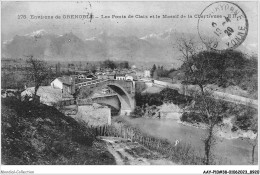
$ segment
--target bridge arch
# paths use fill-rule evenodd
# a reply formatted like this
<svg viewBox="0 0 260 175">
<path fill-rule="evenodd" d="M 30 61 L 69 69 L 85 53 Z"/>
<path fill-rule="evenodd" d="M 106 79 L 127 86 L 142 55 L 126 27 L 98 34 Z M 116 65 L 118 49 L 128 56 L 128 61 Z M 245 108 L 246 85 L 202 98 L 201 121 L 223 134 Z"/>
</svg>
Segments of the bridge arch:
<svg viewBox="0 0 260 175">
<path fill-rule="evenodd" d="M 97 90 L 98 89 L 102 88 L 107 87 L 111 88 L 117 95 L 120 102 L 120 115 L 129 115 L 130 113 L 130 112 L 134 111 L 135 105 L 135 101 L 134 96 L 131 95 L 133 94 L 129 94 L 125 88 L 115 81 L 111 81 L 107 80 L 109 81 L 105 81 L 97 83 L 90 85 L 88 85 L 80 87 L 80 91 L 85 91 L 89 89 L 92 89 L 93 92 Z"/>
</svg>

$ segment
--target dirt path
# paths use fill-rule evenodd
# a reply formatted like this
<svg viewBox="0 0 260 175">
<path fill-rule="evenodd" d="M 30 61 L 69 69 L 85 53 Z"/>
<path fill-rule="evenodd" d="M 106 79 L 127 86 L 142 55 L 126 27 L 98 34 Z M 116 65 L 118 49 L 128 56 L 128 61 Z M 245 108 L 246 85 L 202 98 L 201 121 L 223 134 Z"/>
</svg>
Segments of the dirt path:
<svg viewBox="0 0 260 175">
<path fill-rule="evenodd" d="M 101 140 L 105 141 L 108 147 L 109 152 L 113 155 L 116 161 L 117 165 L 173 165 L 174 163 L 166 159 L 161 155 L 159 153 L 153 152 L 141 145 L 135 142 L 132 142 L 128 140 L 120 138 L 114 137 L 100 137 Z"/>
</svg>

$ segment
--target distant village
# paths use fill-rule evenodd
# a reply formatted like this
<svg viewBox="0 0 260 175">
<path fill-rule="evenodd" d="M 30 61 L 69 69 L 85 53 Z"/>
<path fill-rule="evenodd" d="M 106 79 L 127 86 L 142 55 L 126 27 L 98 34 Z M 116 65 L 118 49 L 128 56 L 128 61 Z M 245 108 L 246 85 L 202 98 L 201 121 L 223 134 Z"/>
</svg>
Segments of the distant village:
<svg viewBox="0 0 260 175">
<path fill-rule="evenodd" d="M 41 85 L 36 95 L 40 96 L 42 102 L 51 105 L 56 102 L 61 100 L 68 99 L 72 99 L 75 92 L 75 84 L 87 82 L 95 80 L 106 80 L 108 79 L 122 81 L 136 81 L 143 78 L 151 78 L 151 69 L 141 69 L 134 65 L 130 67 L 128 62 L 123 62 L 115 66 L 114 62 L 108 60 L 99 66 L 93 66 L 93 64 L 88 64 L 83 69 L 81 64 L 78 65 L 69 63 L 66 67 L 59 63 L 52 65 L 49 69 L 51 75 L 42 87 Z M 19 60 L 16 60 L 16 64 L 10 64 L 13 63 L 9 61 L 2 64 L 2 68 L 3 72 L 8 72 L 13 71 L 25 76 L 26 78 L 26 70 L 27 66 L 23 61 L 23 64 L 19 64 Z M 32 96 L 34 89 L 34 85 L 32 82 L 28 82 L 24 81 L 21 94 L 22 98 L 26 96 Z M 17 88 L 2 88 L 1 96 L 4 98 L 8 96 L 12 96 L 18 91 Z M 111 93 L 111 91 L 108 87 L 101 90 L 102 94 Z M 19 83 L 19 80 L 13 80 Z M 6 75 L 9 73 L 3 73 Z M 10 79 L 6 82 L 10 82 Z M 8 84 L 4 82 L 3 84 Z"/>
</svg>

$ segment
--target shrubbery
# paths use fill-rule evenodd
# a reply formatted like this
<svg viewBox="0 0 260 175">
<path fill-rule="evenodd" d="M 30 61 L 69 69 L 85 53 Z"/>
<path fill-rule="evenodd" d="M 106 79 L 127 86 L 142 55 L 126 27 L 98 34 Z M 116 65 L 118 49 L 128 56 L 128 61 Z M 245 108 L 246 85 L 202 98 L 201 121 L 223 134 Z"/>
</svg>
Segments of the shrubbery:
<svg viewBox="0 0 260 175">
<path fill-rule="evenodd" d="M 207 116 L 204 116 L 201 114 L 193 112 L 187 113 L 189 112 L 184 112 L 180 119 L 180 120 L 184 122 L 195 123 L 205 123 L 203 122 L 208 120 L 206 120 L 207 118 Z"/>
<path fill-rule="evenodd" d="M 179 105 L 182 104 L 186 104 L 190 102 L 191 102 L 192 98 L 188 96 L 183 95 L 178 93 L 178 91 L 170 88 L 165 88 L 159 93 L 152 93 L 154 94 L 146 93 L 144 94 L 138 93 L 135 95 L 136 101 L 136 105 L 140 107 L 141 107 L 147 104 L 150 106 L 154 105 L 159 106 L 167 102 Z"/>
<path fill-rule="evenodd" d="M 132 112 L 131 116 L 135 118 L 140 117 L 141 117 L 145 114 L 147 110 L 152 112 L 153 110 L 149 107 L 156 106 L 154 107 L 162 105 L 164 103 L 172 103 L 178 105 L 186 105 L 190 103 L 192 99 L 191 97 L 183 95 L 178 93 L 178 91 L 170 88 L 166 88 L 161 91 L 162 92 L 150 94 L 151 93 L 140 94 L 142 93 L 136 93 L 135 97 L 136 101 L 136 107 L 134 112 Z"/>
</svg>

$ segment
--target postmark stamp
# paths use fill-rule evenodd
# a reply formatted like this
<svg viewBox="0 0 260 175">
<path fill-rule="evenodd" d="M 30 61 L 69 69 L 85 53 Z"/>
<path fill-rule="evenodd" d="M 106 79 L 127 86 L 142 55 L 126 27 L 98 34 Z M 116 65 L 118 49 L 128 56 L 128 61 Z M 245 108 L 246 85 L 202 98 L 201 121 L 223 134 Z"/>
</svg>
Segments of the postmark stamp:
<svg viewBox="0 0 260 175">
<path fill-rule="evenodd" d="M 242 9 L 236 4 L 231 2 L 214 2 L 205 8 L 200 15 L 198 22 L 198 29 L 199 35 L 204 44 L 208 47 L 214 50 L 219 50 L 234 49 L 238 47 L 242 43 L 243 43 L 246 38 L 248 31 L 248 25 L 249 27 L 248 21 L 246 15 Z"/>
</svg>

